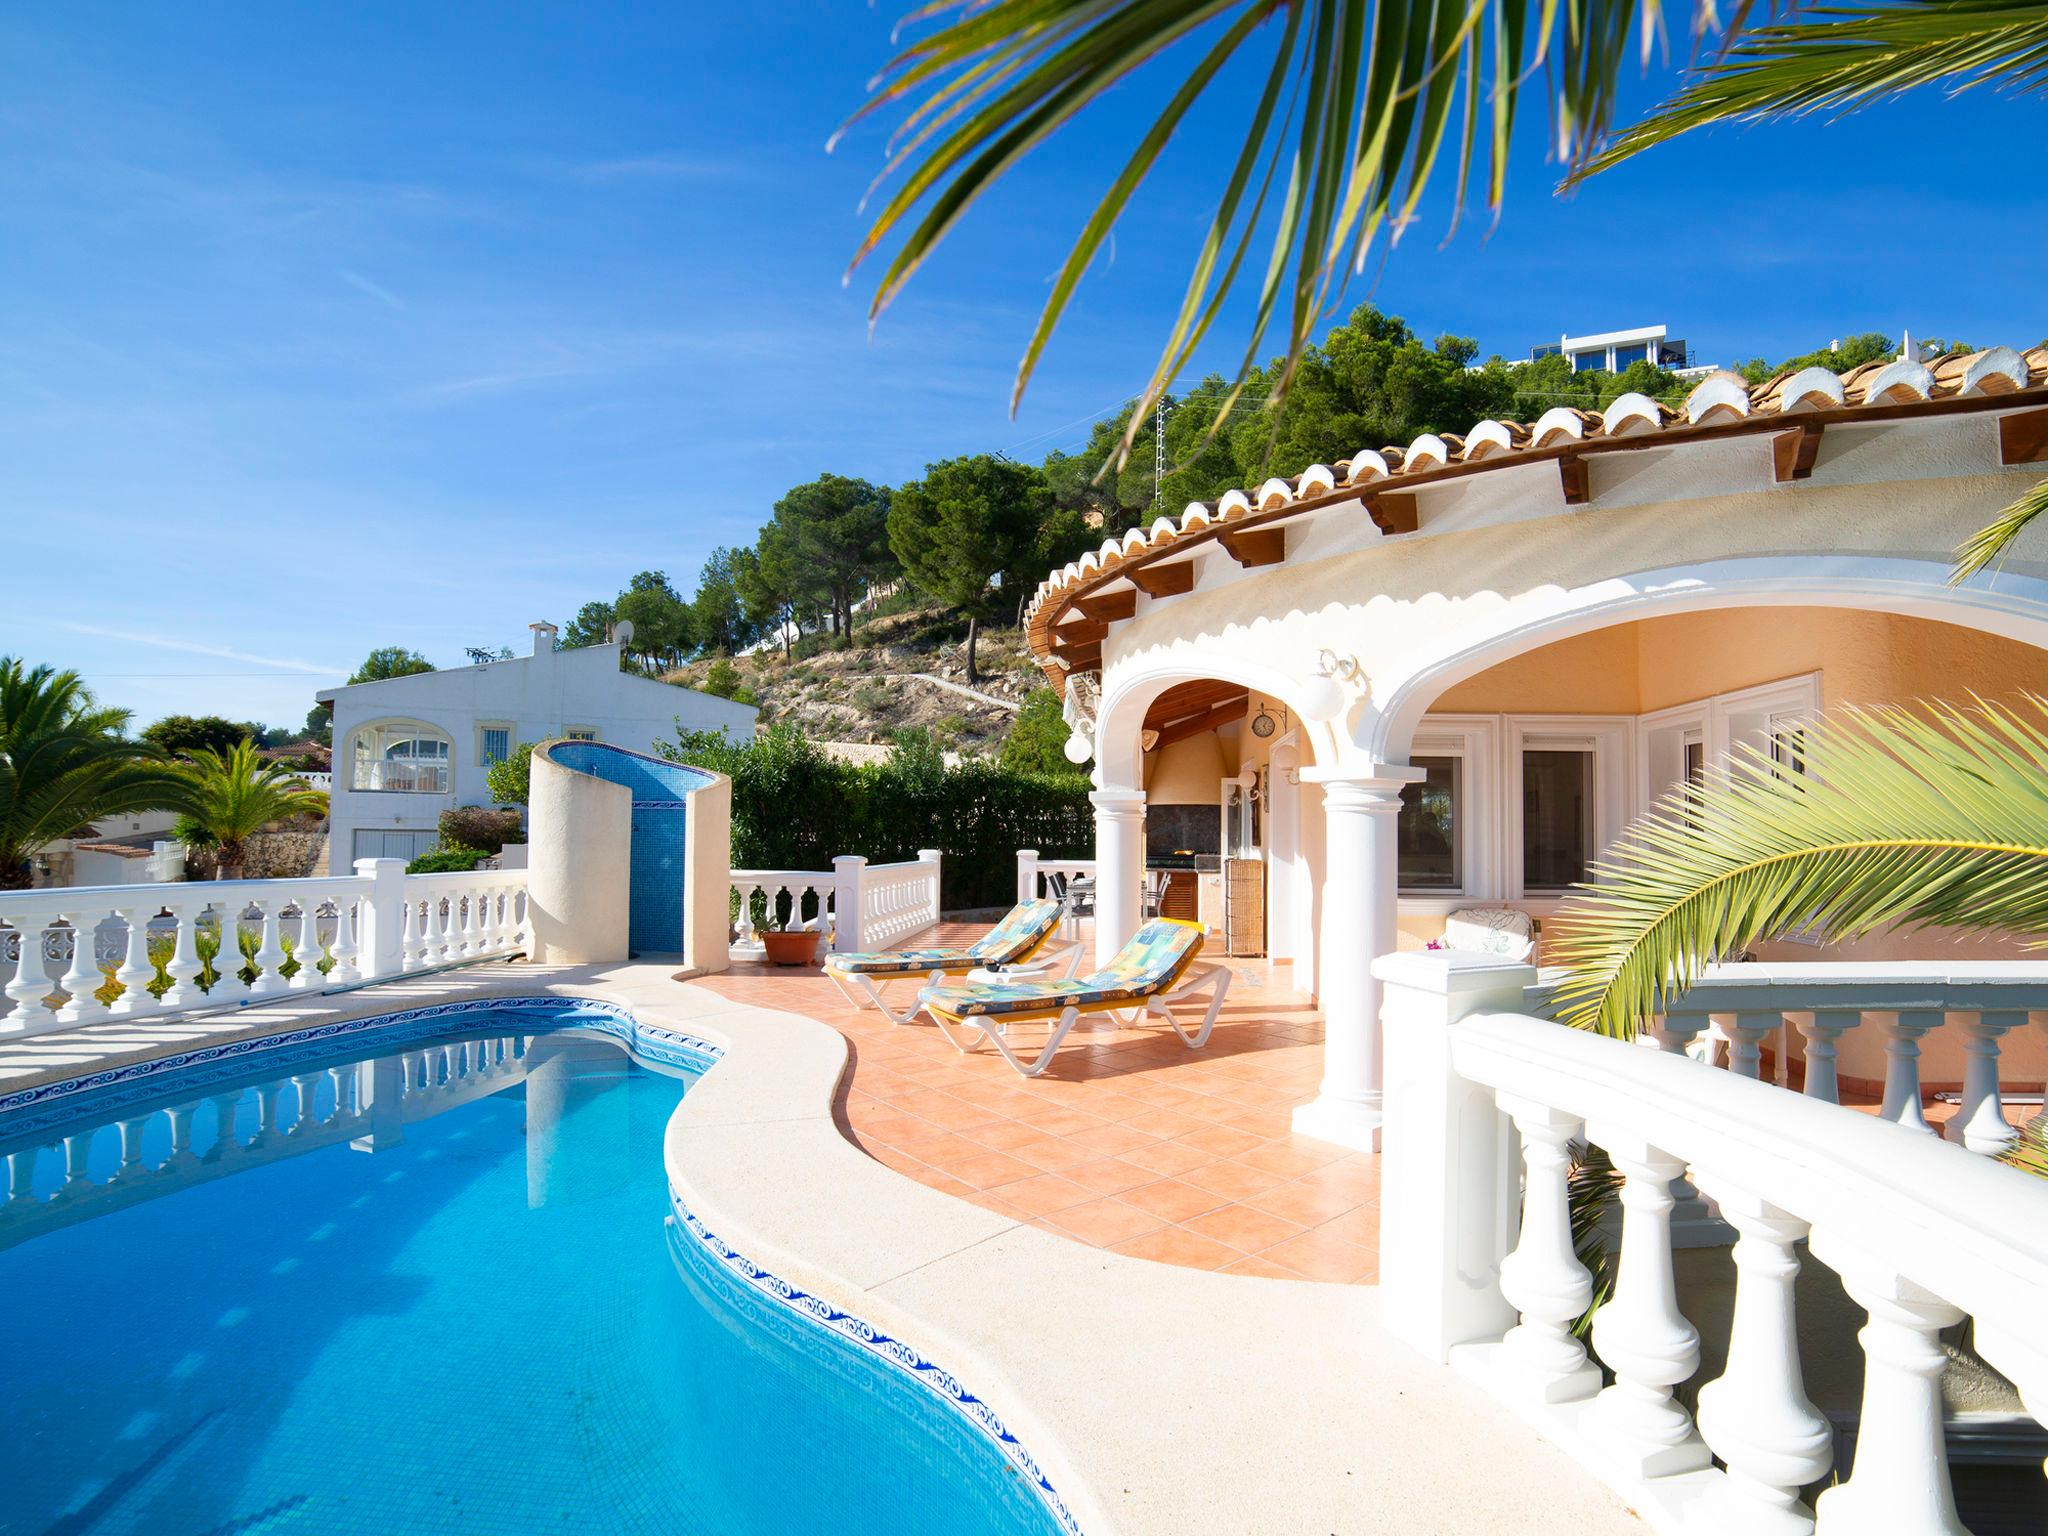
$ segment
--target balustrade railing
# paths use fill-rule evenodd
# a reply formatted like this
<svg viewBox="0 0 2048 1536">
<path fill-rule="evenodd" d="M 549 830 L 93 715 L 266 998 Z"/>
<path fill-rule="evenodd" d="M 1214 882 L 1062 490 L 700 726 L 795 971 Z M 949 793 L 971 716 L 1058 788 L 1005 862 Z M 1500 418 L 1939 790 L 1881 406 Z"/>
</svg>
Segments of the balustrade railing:
<svg viewBox="0 0 2048 1536">
<path fill-rule="evenodd" d="M 1017 875 L 1016 898 L 1019 903 L 1051 896 L 1077 878 L 1093 879 L 1096 872 L 1096 862 L 1092 859 L 1056 859 L 1046 858 L 1033 849 L 1020 849 L 1017 853 Z"/>
<path fill-rule="evenodd" d="M 250 1086 L 234 1087 L 132 1115 L 50 1141 L 14 1145 L 5 1149 L 6 1185 L 0 1196 L 0 1249 L 42 1233 L 282 1159 L 345 1142 L 371 1152 L 399 1141 L 403 1127 L 497 1092 L 524 1077 L 528 1036 L 468 1038 L 369 1060 L 339 1063 Z"/>
<path fill-rule="evenodd" d="M 312 879 L 154 884 L 56 889 L 0 894 L 0 1035 L 26 1035 L 113 1019 L 145 1018 L 342 988 L 406 971 L 519 952 L 526 942 L 525 871 L 406 876 L 402 860 L 364 860 L 355 875 Z"/>
<path fill-rule="evenodd" d="M 761 932 L 770 927 L 824 932 L 828 948 L 845 951 L 887 947 L 939 922 L 942 857 L 938 850 L 921 850 L 916 860 L 874 866 L 861 856 L 837 856 L 830 871 L 735 869 L 729 872 L 734 911 L 732 953 L 743 959 L 762 953 Z"/>
<path fill-rule="evenodd" d="M 1984 1126 L 1952 1146 L 1922 1132 L 1916 1081 L 1879 1117 L 1756 1080 L 1751 1047 L 1782 1012 L 1845 1027 L 1867 1013 L 1894 1049 L 1948 1018 L 1978 1043 L 2018 1026 L 2043 984 L 2040 966 L 1948 967 L 1941 976 L 1885 974 L 1882 966 L 1711 980 L 1686 995 L 1664 1026 L 1681 1039 L 1710 1010 L 1734 1018 L 1737 1069 L 1714 1071 L 1676 1049 L 1646 1050 L 1529 1015 L 1524 996 L 1534 972 L 1488 956 L 1390 955 L 1374 967 L 1385 984 L 1386 1114 L 1382 1189 L 1380 1318 L 1389 1329 L 1476 1379 L 1610 1483 L 1660 1531 L 1958 1533 L 1941 1379 L 1950 1359 L 1943 1333 L 1970 1318 L 1976 1354 L 2008 1379 L 2037 1421 L 2048 1406 L 2048 1183 L 1990 1160 Z M 1832 1269 L 1868 1321 L 1861 1331 L 1863 1379 L 1850 1465 L 1834 1469 L 1835 1427 L 1806 1394 L 1795 1288 L 1803 1251 Z M 1733 1304 L 1715 1378 L 1700 1385 L 1703 1337 L 1681 1307 L 1671 1216 L 1688 1176 L 1732 1228 Z M 1619 1179 L 1620 1245 L 1609 1294 L 1580 1333 L 1595 1285 L 1574 1246 L 1567 1173 L 1589 1146 L 1605 1151 Z M 1995 1081 L 1979 1070 L 1980 1110 Z"/>
</svg>

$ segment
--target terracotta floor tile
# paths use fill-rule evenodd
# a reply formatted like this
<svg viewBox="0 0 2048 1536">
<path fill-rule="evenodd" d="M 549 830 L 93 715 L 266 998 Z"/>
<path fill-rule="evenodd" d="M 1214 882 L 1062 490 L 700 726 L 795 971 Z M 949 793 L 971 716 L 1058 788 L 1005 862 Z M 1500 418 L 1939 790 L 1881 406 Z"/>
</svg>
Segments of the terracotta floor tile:
<svg viewBox="0 0 2048 1536">
<path fill-rule="evenodd" d="M 1188 1171 L 1180 1176 L 1186 1181 L 1224 1196 L 1233 1201 L 1243 1201 L 1262 1193 L 1281 1182 L 1277 1176 L 1241 1163 L 1224 1160 L 1203 1165 Z"/>
<path fill-rule="evenodd" d="M 999 1151 L 991 1151 L 982 1155 L 946 1165 L 946 1171 L 975 1189 L 984 1190 L 1039 1176 L 1043 1171 L 1034 1165 Z"/>
<path fill-rule="evenodd" d="M 1241 1204 L 1232 1204 L 1183 1222 L 1188 1229 L 1227 1245 L 1247 1255 L 1261 1252 L 1286 1239 L 1300 1234 L 1304 1229 L 1301 1225 Z"/>
<path fill-rule="evenodd" d="M 1215 1210 L 1225 1200 L 1222 1196 L 1176 1179 L 1164 1179 L 1157 1182 L 1126 1190 L 1119 1195 L 1121 1199 L 1173 1222 L 1186 1222 L 1190 1218 Z"/>
<path fill-rule="evenodd" d="M 1355 1283 L 1363 1276 L 1377 1271 L 1377 1254 L 1355 1244 L 1325 1234 L 1319 1229 L 1313 1229 L 1264 1249 L 1264 1257 L 1299 1271 L 1307 1278 L 1338 1283 Z"/>
<path fill-rule="evenodd" d="M 1341 1191 L 1312 1186 L 1299 1182 L 1290 1182 L 1276 1186 L 1247 1197 L 1247 1203 L 1256 1209 L 1296 1223 L 1304 1227 L 1317 1227 L 1357 1207 L 1358 1203 L 1353 1197 Z"/>
<path fill-rule="evenodd" d="M 1165 1224 L 1157 1216 L 1112 1198 L 1103 1198 L 1059 1211 L 1048 1218 L 1056 1228 L 1099 1247 L 1106 1247 L 1161 1228 Z"/>
<path fill-rule="evenodd" d="M 1114 1251 L 1130 1256 L 1194 1268 L 1212 1270 L 1219 1269 L 1243 1257 L 1236 1250 L 1180 1227 L 1170 1226 L 1111 1245 Z"/>
<path fill-rule="evenodd" d="M 1379 1162 L 1292 1135 L 1292 1111 L 1315 1097 L 1321 1074 L 1322 1020 L 1311 1002 L 1290 989 L 1291 967 L 1233 960 L 1234 988 L 1206 1048 L 1192 1052 L 1156 1024 L 1129 1028 L 1101 1015 L 1086 1020 L 1070 1034 L 1043 1076 L 1023 1080 L 994 1051 L 959 1052 L 927 1021 L 895 1027 L 873 1009 L 854 1009 L 819 972 L 746 965 L 694 983 L 739 1001 L 806 1014 L 842 1031 L 855 1053 L 841 1113 L 854 1141 L 878 1161 L 926 1185 L 1063 1237 L 1171 1263 L 1268 1277 L 1370 1280 L 1376 1272 Z M 953 924 L 916 936 L 914 942 L 965 943 L 981 936 L 986 925 Z M 1020 1050 L 1047 1038 L 1043 1026 L 1017 1030 Z"/>
<path fill-rule="evenodd" d="M 1062 1170 L 1062 1176 L 1105 1195 L 1114 1195 L 1155 1181 L 1156 1176 L 1151 1172 L 1111 1156 Z"/>
<path fill-rule="evenodd" d="M 1045 1216 L 1072 1206 L 1099 1199 L 1100 1195 L 1086 1187 L 1052 1174 L 1042 1174 L 1001 1186 L 1000 1199 L 1034 1217 Z"/>
<path fill-rule="evenodd" d="M 1211 1125 L 1177 1138 L 1184 1144 L 1219 1157 L 1236 1157 L 1261 1144 L 1259 1138 L 1249 1133 L 1221 1125 Z"/>
</svg>

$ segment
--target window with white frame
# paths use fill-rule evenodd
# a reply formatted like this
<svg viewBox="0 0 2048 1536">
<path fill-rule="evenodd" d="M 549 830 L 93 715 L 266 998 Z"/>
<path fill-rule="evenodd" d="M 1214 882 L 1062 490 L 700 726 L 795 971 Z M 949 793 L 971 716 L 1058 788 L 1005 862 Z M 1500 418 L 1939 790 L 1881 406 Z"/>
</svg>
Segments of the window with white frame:
<svg viewBox="0 0 2048 1536">
<path fill-rule="evenodd" d="M 1510 900 L 1555 898 L 1588 877 L 1593 859 L 1619 835 L 1628 818 L 1635 719 L 1627 716 L 1508 716 L 1502 744 L 1502 896 Z"/>
<path fill-rule="evenodd" d="M 1424 773 L 1424 778 L 1403 788 L 1396 832 L 1399 889 L 1423 892 L 1455 893 L 1463 886 L 1463 866 L 1459 851 L 1464 811 L 1461 784 L 1463 765 L 1461 756 L 1414 756 L 1410 765 Z"/>
<path fill-rule="evenodd" d="M 401 721 L 360 728 L 354 734 L 349 784 L 352 790 L 424 793 L 444 793 L 449 789 L 452 741 L 444 732 L 423 723 Z"/>
<path fill-rule="evenodd" d="M 1595 801 L 1598 779 L 1596 753 L 1590 745 L 1525 745 L 1520 757 L 1521 883 L 1525 893 L 1560 892 L 1585 879 L 1595 848 Z"/>
<path fill-rule="evenodd" d="M 567 739 L 582 741 L 597 741 L 599 732 L 594 728 L 579 726 L 565 727 L 563 734 Z"/>
<path fill-rule="evenodd" d="M 508 759 L 510 755 L 512 730 L 508 724 L 486 723 L 479 726 L 479 763 L 486 768 Z"/>
</svg>

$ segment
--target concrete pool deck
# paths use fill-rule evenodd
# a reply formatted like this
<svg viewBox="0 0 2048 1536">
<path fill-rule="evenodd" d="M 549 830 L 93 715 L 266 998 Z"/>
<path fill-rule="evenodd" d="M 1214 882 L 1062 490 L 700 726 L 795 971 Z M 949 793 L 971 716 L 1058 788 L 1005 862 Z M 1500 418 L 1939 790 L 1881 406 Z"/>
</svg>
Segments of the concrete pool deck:
<svg viewBox="0 0 2048 1536">
<path fill-rule="evenodd" d="M 1185 1536 L 1185 1532 L 1308 1533 L 1445 1532 L 1588 1536 L 1645 1529 L 1609 1494 L 1485 1395 L 1380 1332 L 1374 1287 L 1211 1273 L 1100 1249 L 924 1184 L 875 1160 L 849 1140 L 837 1112 L 851 1056 L 846 1037 L 827 1023 L 672 979 L 671 965 L 582 968 L 490 965 L 221 1014 L 130 1024 L 115 1022 L 0 1045 L 0 1091 L 227 1040 L 454 1000 L 541 994 L 601 997 L 654 1024 L 717 1041 L 727 1056 L 687 1097 L 666 1132 L 670 1183 L 704 1227 L 759 1266 L 912 1345 L 984 1400 L 1031 1452 L 1090 1536 Z"/>
</svg>

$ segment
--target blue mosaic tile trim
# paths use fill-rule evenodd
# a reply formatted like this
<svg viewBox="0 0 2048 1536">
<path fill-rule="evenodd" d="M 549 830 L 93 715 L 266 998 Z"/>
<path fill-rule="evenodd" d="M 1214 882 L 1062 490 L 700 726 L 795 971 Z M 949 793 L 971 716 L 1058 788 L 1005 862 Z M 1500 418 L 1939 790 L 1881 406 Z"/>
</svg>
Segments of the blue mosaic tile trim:
<svg viewBox="0 0 2048 1536">
<path fill-rule="evenodd" d="M 294 1069 L 359 1052 L 366 1043 L 374 1047 L 401 1046 L 462 1031 L 467 1024 L 485 1025 L 479 1014 L 526 1016 L 545 1029 L 568 1024 L 611 1036 L 650 1061 L 688 1071 L 703 1071 L 723 1055 L 722 1047 L 706 1040 L 639 1022 L 626 1009 L 594 999 L 571 997 L 494 997 L 431 1005 L 393 1013 L 325 1023 L 270 1035 L 215 1044 L 0 1095 L 0 1140 L 11 1141 L 89 1114 L 98 1114 L 161 1098 L 171 1086 L 166 1080 L 176 1074 L 176 1089 L 200 1089 L 272 1064 L 273 1057 L 290 1056 Z"/>
<path fill-rule="evenodd" d="M 1025 1478 L 1066 1536 L 1083 1536 L 1081 1526 L 1029 1452 L 986 1403 L 969 1391 L 956 1377 L 918 1352 L 914 1347 L 879 1330 L 871 1324 L 761 1268 L 709 1231 L 671 1188 L 671 1198 L 677 1222 L 732 1276 L 751 1290 L 887 1364 L 960 1413 L 992 1443 L 1014 1469 Z"/>
</svg>

